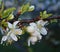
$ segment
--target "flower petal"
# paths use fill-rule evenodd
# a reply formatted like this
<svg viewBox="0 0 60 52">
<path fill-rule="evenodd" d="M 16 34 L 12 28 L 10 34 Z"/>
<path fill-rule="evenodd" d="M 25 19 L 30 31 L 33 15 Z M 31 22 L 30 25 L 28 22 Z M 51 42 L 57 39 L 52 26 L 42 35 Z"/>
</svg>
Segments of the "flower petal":
<svg viewBox="0 0 60 52">
<path fill-rule="evenodd" d="M 41 38 L 43 37 L 39 34 L 37 34 L 38 41 L 39 40 L 43 39 Z"/>
<path fill-rule="evenodd" d="M 30 40 L 33 45 L 37 42 L 37 37 L 32 36 L 31 38 L 30 36 Z"/>
<path fill-rule="evenodd" d="M 16 28 L 16 24 L 17 25 L 19 21 L 15 21 L 13 24 L 13 27 Z"/>
<path fill-rule="evenodd" d="M 34 26 L 28 26 L 27 28 L 27 32 L 32 33 L 36 30 L 35 29 Z"/>
<path fill-rule="evenodd" d="M 17 35 L 22 35 L 22 30 L 21 29 L 17 29 L 13 32 Z"/>
<path fill-rule="evenodd" d="M 12 28 L 12 24 L 8 22 L 6 23 L 8 23 L 8 27 L 11 28 Z"/>
<path fill-rule="evenodd" d="M 15 36 L 12 32 L 10 36 L 14 41 L 17 41 L 18 40 L 16 36 L 16 34 Z"/>
<path fill-rule="evenodd" d="M 33 37 L 29 37 L 28 40 L 28 46 L 30 46 L 30 42 L 34 45 L 37 41 L 37 37 L 31 36 Z"/>
<path fill-rule="evenodd" d="M 28 46 L 30 46 L 30 37 L 28 40 Z"/>
<path fill-rule="evenodd" d="M 36 7 L 32 5 L 30 6 L 28 11 L 33 11 L 35 8 Z"/>
<path fill-rule="evenodd" d="M 8 37 L 9 36 L 3 36 L 2 39 L 2 41 L 6 41 Z"/>
<path fill-rule="evenodd" d="M 39 30 L 36 23 L 32 22 L 31 24 L 30 22 L 30 26 L 33 26 L 35 30 L 39 31 Z"/>
<path fill-rule="evenodd" d="M 32 22 L 31 24 L 30 22 L 30 26 L 32 26 L 37 27 L 36 23 Z"/>
<path fill-rule="evenodd" d="M 47 31 L 44 27 L 40 29 L 40 33 L 43 35 L 47 35 Z"/>
<path fill-rule="evenodd" d="M 3 41 L 6 41 L 7 40 L 7 36 L 3 36 L 1 42 L 2 45 Z"/>
<path fill-rule="evenodd" d="M 37 25 L 41 25 L 44 26 L 48 21 L 39 20 L 38 22 L 37 20 Z"/>
<path fill-rule="evenodd" d="M 38 40 L 42 39 L 42 37 L 39 31 L 35 31 L 32 35 L 38 38 Z"/>
</svg>

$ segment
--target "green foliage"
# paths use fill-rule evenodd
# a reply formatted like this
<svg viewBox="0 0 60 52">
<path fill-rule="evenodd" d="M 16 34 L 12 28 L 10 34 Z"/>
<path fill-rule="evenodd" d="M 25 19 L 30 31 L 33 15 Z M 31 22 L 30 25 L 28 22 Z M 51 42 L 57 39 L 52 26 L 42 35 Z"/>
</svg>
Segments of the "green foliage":
<svg viewBox="0 0 60 52">
<path fill-rule="evenodd" d="M 2 17 L 2 13 L 4 9 L 4 3 L 0 4 L 2 5 L 0 11 L 0 17 Z"/>
<path fill-rule="evenodd" d="M 5 10 L 4 11 L 2 15 L 2 18 L 6 18 L 8 16 L 15 10 L 17 9 L 14 7 L 10 8 L 9 8 Z"/>
<path fill-rule="evenodd" d="M 49 21 L 52 22 L 50 23 L 57 22 L 57 19 L 54 19 Z"/>
<path fill-rule="evenodd" d="M 0 25 L 2 28 L 7 27 L 7 21 L 8 21 L 14 18 L 14 15 L 12 14 L 15 9 L 16 11 L 16 8 L 15 7 L 9 8 L 5 10 L 4 9 L 4 3 L 0 4 L 2 5 L 0 11 L 0 18 L 3 19 L 0 23 Z"/>
<path fill-rule="evenodd" d="M 2 2 L 2 1 L 3 0 L 0 0 L 0 6 Z"/>
<path fill-rule="evenodd" d="M 14 15 L 11 13 L 7 18 L 8 21 L 14 18 Z"/>
<path fill-rule="evenodd" d="M 31 3 L 27 3 L 27 4 L 22 5 L 20 12 L 21 10 L 21 14 L 22 14 L 28 11 L 30 4 Z"/>
<path fill-rule="evenodd" d="M 2 27 L 3 28 L 8 26 L 8 25 L 5 19 L 0 22 L 0 27 Z"/>
<path fill-rule="evenodd" d="M 43 11 L 45 12 L 40 12 L 40 15 L 41 19 L 44 19 L 49 17 L 53 14 L 47 14 L 47 11 Z"/>
</svg>

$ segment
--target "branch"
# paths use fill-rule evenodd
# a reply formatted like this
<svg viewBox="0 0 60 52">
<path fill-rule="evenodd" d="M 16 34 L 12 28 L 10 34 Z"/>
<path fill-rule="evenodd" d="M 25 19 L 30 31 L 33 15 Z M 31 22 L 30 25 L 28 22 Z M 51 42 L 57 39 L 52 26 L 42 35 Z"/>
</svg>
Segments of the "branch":
<svg viewBox="0 0 60 52">
<path fill-rule="evenodd" d="M 40 20 L 40 17 L 37 17 L 33 19 L 25 19 L 20 21 L 20 23 L 29 23 L 34 22 Z M 60 16 L 58 16 L 49 18 L 42 19 L 46 21 L 47 20 L 48 21 L 54 19 L 60 19 Z"/>
<path fill-rule="evenodd" d="M 37 17 L 33 19 L 25 19 L 20 21 L 20 23 L 29 23 L 34 22 L 40 20 L 40 16 Z M 54 16 L 47 18 L 43 19 L 43 20 L 47 20 L 48 21 L 54 19 L 60 19 L 60 15 L 56 16 Z M 20 13 L 17 13 L 17 16 L 20 16 Z"/>
</svg>

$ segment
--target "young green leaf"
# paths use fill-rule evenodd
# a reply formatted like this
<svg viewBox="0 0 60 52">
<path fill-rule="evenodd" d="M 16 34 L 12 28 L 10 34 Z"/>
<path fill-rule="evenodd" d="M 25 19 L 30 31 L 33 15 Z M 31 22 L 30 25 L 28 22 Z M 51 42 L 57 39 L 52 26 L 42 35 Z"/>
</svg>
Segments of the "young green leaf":
<svg viewBox="0 0 60 52">
<path fill-rule="evenodd" d="M 3 0 L 0 0 L 0 6 L 2 2 L 2 1 Z"/>
<path fill-rule="evenodd" d="M 40 12 L 41 19 L 44 19 L 49 17 L 53 15 L 51 14 L 47 14 L 47 11 L 43 11 L 45 12 Z"/>
<path fill-rule="evenodd" d="M 55 22 L 56 24 L 57 20 L 58 19 L 54 19 L 49 21 L 52 23 Z"/>
<path fill-rule="evenodd" d="M 21 10 L 21 14 L 22 14 L 28 11 L 30 4 L 31 3 L 28 3 L 22 6 L 20 12 Z"/>
<path fill-rule="evenodd" d="M 4 26 L 5 27 L 9 26 L 8 25 L 6 21 L 4 20 L 6 19 L 2 20 L 1 25 L 3 25 L 2 28 Z"/>
<path fill-rule="evenodd" d="M 2 15 L 4 8 L 4 3 L 0 4 L 2 5 L 0 11 L 0 17 L 2 17 Z"/>
<path fill-rule="evenodd" d="M 14 18 L 14 16 L 15 15 L 11 14 L 7 17 L 7 20 L 10 20 Z"/>
<path fill-rule="evenodd" d="M 13 11 L 17 9 L 14 7 L 11 8 L 9 8 L 5 10 L 4 11 L 2 15 L 2 18 L 7 18 L 5 17 L 9 16 L 9 14 L 13 12 Z"/>
</svg>

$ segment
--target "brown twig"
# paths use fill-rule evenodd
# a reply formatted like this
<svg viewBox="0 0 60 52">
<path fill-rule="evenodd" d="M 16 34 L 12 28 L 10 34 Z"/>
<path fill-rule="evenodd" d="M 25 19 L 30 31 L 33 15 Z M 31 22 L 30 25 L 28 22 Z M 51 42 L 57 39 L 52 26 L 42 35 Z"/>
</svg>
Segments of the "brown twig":
<svg viewBox="0 0 60 52">
<path fill-rule="evenodd" d="M 34 22 L 40 20 L 40 17 L 37 17 L 33 19 L 27 19 L 29 20 L 25 19 L 20 21 L 20 23 L 29 23 Z M 56 16 L 58 17 L 48 18 L 42 19 L 46 21 L 47 20 L 48 21 L 54 19 L 60 19 L 60 16 Z"/>
<path fill-rule="evenodd" d="M 28 23 L 28 24 L 32 22 L 34 22 L 40 20 L 40 16 L 37 17 L 32 19 L 28 19 L 20 20 L 19 24 L 18 22 L 19 27 L 23 27 L 22 23 L 23 24 L 24 23 Z M 60 15 L 58 16 L 54 16 L 47 18 L 41 20 L 47 21 L 45 20 L 49 21 L 53 19 L 60 19 Z M 19 14 L 18 12 L 16 16 L 20 16 L 20 12 Z"/>
<path fill-rule="evenodd" d="M 27 19 L 29 20 L 25 19 L 20 21 L 20 23 L 27 23 L 34 22 L 40 20 L 40 16 L 37 17 L 33 19 Z M 60 15 L 58 16 L 51 16 L 53 17 L 43 19 L 43 20 L 47 20 L 48 21 L 54 19 L 60 19 Z M 21 13 L 19 12 L 18 11 L 17 16 L 20 16 Z"/>
</svg>

